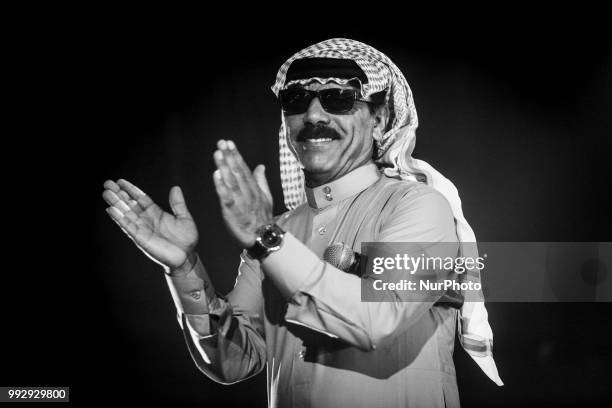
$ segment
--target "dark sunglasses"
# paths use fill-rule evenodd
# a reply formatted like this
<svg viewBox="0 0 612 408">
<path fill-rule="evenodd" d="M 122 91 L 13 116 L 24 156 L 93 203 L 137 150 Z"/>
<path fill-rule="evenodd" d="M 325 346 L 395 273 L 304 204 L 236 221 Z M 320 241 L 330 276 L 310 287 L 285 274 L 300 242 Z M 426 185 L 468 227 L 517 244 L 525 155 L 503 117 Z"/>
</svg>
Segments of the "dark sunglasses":
<svg viewBox="0 0 612 408">
<path fill-rule="evenodd" d="M 350 111 L 354 106 L 356 100 L 369 102 L 359 98 L 359 92 L 354 89 L 350 89 L 332 88 L 315 91 L 308 90 L 301 88 L 289 88 L 280 91 L 279 95 L 279 99 L 282 110 L 289 115 L 305 113 L 308 109 L 313 99 L 318 98 L 324 110 L 331 114 L 344 114 Z"/>
</svg>

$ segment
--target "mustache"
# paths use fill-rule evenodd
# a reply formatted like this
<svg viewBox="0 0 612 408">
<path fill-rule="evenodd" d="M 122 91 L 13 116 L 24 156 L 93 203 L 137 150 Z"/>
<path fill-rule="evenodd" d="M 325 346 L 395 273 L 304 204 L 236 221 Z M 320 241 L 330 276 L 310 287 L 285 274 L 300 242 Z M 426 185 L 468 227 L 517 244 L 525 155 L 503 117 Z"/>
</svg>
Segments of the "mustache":
<svg viewBox="0 0 612 408">
<path fill-rule="evenodd" d="M 341 135 L 335 130 L 329 127 L 322 125 L 318 125 L 306 124 L 302 130 L 298 133 L 297 138 L 297 142 L 303 142 L 309 139 L 327 138 L 331 138 L 332 140 L 341 139 Z"/>
</svg>

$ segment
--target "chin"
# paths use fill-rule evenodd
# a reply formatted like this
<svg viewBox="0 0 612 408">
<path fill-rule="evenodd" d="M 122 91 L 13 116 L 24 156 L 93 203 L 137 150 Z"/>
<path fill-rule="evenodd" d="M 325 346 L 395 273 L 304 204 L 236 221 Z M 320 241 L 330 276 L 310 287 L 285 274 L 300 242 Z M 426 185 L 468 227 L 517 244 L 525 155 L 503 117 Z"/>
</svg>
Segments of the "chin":
<svg viewBox="0 0 612 408">
<path fill-rule="evenodd" d="M 301 158 L 301 163 L 303 167 L 305 172 L 314 174 L 323 173 L 327 173 L 334 168 L 336 163 L 325 156 L 318 155 L 314 157 L 309 156 Z"/>
<path fill-rule="evenodd" d="M 322 174 L 320 175 L 327 174 L 333 170 L 333 166 L 310 166 L 306 165 L 303 169 L 305 173 L 307 173 L 313 175 Z"/>
</svg>

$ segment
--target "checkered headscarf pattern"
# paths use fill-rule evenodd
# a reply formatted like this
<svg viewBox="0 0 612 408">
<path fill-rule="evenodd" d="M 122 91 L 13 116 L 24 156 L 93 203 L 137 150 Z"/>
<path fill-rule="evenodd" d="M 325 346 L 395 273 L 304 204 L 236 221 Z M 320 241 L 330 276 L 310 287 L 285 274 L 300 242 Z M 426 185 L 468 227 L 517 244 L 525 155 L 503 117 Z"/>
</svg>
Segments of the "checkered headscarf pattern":
<svg viewBox="0 0 612 408">
<path fill-rule="evenodd" d="M 375 93 L 386 90 L 391 116 L 391 127 L 379 140 L 375 140 L 376 152 L 375 162 L 383 164 L 386 176 L 423 182 L 441 192 L 448 201 L 454 216 L 459 241 L 463 243 L 475 243 L 476 239 L 473 231 L 463 215 L 458 191 L 453 183 L 424 161 L 412 157 L 418 124 L 418 119 L 412 93 L 404 76 L 394 63 L 384 54 L 365 44 L 354 40 L 337 38 L 320 42 L 306 48 L 290 57 L 279 70 L 272 90 L 278 98 L 279 90 L 286 86 L 286 75 L 292 62 L 304 58 L 334 58 L 354 60 L 364 72 L 368 79 L 368 83 L 362 85 L 362 97 L 366 98 Z M 499 385 L 503 385 L 492 357 L 493 336 L 484 302 L 465 302 L 460 311 L 458 326 L 460 341 L 464 348 L 488 376 Z M 281 125 L 279 133 L 280 165 L 281 179 L 286 206 L 290 211 L 306 201 L 302 168 L 291 148 L 288 138 L 284 115 L 281 114 Z M 461 245 L 461 256 L 474 258 L 478 256 L 476 245 Z M 463 279 L 480 282 L 481 278 L 479 271 L 469 271 Z"/>
</svg>

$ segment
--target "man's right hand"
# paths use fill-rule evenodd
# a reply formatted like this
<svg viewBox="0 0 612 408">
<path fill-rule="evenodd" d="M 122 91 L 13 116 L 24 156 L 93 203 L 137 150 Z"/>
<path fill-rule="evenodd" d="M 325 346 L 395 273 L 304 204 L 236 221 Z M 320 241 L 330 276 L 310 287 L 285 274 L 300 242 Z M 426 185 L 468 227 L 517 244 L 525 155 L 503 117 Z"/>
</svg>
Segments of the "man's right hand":
<svg viewBox="0 0 612 408">
<path fill-rule="evenodd" d="M 116 183 L 108 179 L 104 184 L 103 198 L 109 206 L 106 211 L 136 245 L 150 258 L 164 267 L 169 274 L 176 275 L 184 275 L 192 269 L 196 260 L 195 249 L 198 239 L 198 232 L 192 217 L 188 210 L 180 187 L 176 186 L 170 190 L 169 201 L 173 214 L 164 211 L 157 205 L 146 194 L 126 180 L 120 179 Z"/>
</svg>

